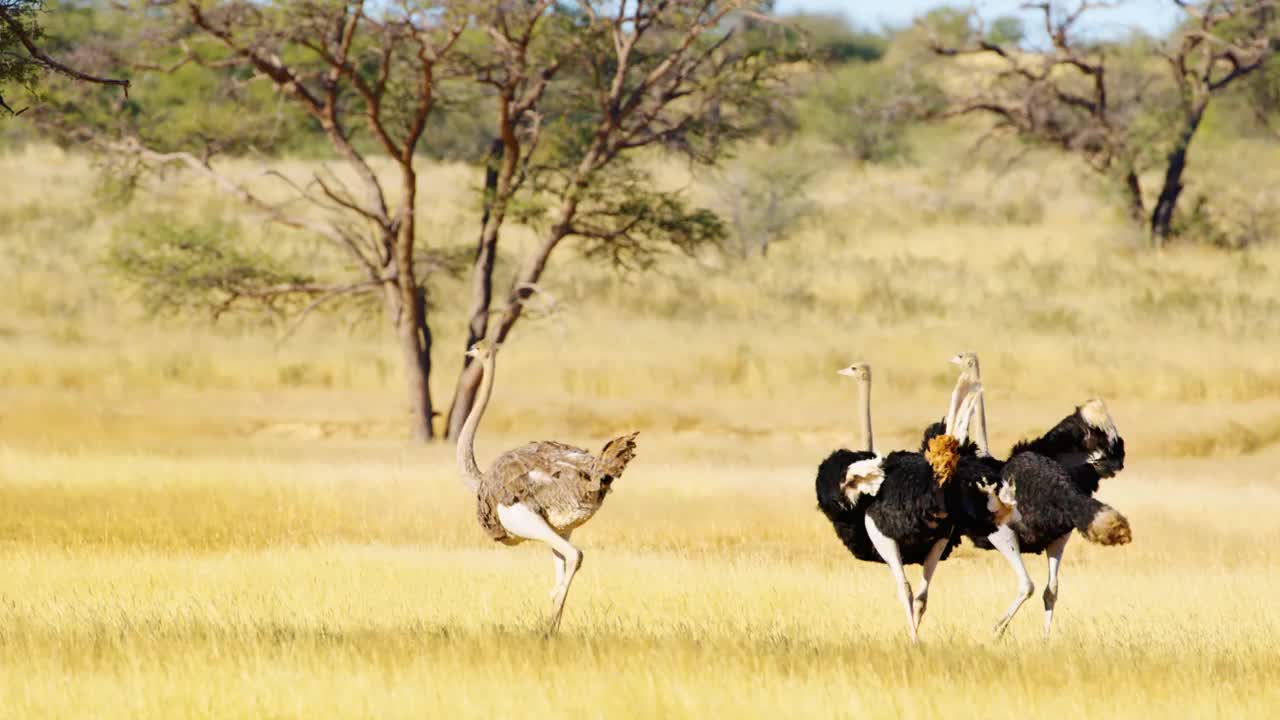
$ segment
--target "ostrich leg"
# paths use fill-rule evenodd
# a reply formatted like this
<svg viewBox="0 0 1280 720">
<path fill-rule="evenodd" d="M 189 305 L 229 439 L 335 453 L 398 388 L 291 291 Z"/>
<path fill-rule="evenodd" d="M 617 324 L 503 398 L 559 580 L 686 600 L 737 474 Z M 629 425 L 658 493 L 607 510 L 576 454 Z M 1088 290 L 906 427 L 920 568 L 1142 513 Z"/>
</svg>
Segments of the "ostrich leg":
<svg viewBox="0 0 1280 720">
<path fill-rule="evenodd" d="M 1058 573 L 1061 559 L 1070 536 L 1069 532 L 1056 540 L 1046 548 L 1046 554 L 1048 561 L 1048 578 L 1043 596 L 1045 611 L 1044 638 L 1048 639 L 1050 635 L 1053 613 L 1057 598 L 1058 586 Z"/>
<path fill-rule="evenodd" d="M 889 567 L 894 577 L 897 587 L 899 598 L 905 610 L 910 636 L 912 643 L 917 643 L 918 639 L 912 603 L 912 592 L 909 582 L 906 577 L 899 549 L 896 542 L 879 531 L 869 514 L 865 519 L 865 525 L 874 547 Z"/>
<path fill-rule="evenodd" d="M 948 543 L 948 539 L 941 539 L 936 542 L 926 557 L 923 567 L 921 587 L 915 597 L 914 608 L 914 624 L 918 630 L 927 606 L 927 597 L 932 576 Z"/>
<path fill-rule="evenodd" d="M 548 545 L 552 551 L 564 560 L 557 563 L 564 568 L 562 573 L 557 566 L 557 582 L 552 594 L 553 612 L 547 635 L 553 635 L 558 631 L 568 590 L 575 574 L 581 565 L 583 557 L 582 552 L 554 530 L 543 517 L 523 504 L 518 503 L 513 505 L 498 507 L 498 518 L 507 531 L 522 538 L 539 541 Z"/>
<path fill-rule="evenodd" d="M 566 574 L 566 559 L 559 551 L 552 549 L 553 554 L 555 571 L 555 583 L 551 591 L 550 595 L 553 602 Z"/>
<path fill-rule="evenodd" d="M 553 553 L 555 569 L 555 584 L 551 593 L 551 597 L 554 602 L 557 591 L 563 582 L 566 574 L 566 557 L 553 548 Z M 560 535 L 564 540 L 570 540 L 572 531 L 566 531 Z"/>
<path fill-rule="evenodd" d="M 1014 616 L 1021 606 L 1034 593 L 1034 585 L 1023 563 L 1017 537 L 1012 528 L 1008 524 L 1000 526 L 994 533 L 989 535 L 988 539 L 992 544 L 1008 561 L 1018 578 L 1018 594 L 1004 616 L 995 626 L 994 633 L 996 637 L 1001 636 Z"/>
</svg>

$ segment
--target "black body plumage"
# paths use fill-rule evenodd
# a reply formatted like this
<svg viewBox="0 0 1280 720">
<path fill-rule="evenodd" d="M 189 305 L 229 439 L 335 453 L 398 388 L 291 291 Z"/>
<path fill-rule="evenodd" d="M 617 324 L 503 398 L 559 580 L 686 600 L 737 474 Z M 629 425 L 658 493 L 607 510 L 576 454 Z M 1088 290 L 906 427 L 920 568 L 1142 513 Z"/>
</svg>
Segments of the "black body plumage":
<svg viewBox="0 0 1280 720">
<path fill-rule="evenodd" d="M 984 538 L 998 529 L 996 519 L 988 504 L 990 496 L 978 487 L 990 483 L 998 493 L 1004 482 L 1002 472 L 1003 463 L 992 458 L 976 456 L 976 449 L 967 444 L 961 447 L 962 454 L 953 479 L 947 488 L 947 506 L 958 535 Z"/>
<path fill-rule="evenodd" d="M 874 453 L 842 449 L 834 452 L 820 464 L 815 486 L 819 507 L 831 522 L 838 537 L 854 556 L 865 561 L 884 562 L 874 547 L 867 533 L 865 519 L 869 514 L 880 531 L 897 542 L 904 564 L 921 564 L 934 544 L 940 539 L 955 538 L 954 526 L 949 520 L 944 496 L 938 490 L 931 467 L 922 454 L 900 451 L 891 453 L 882 460 L 884 480 L 875 496 L 861 495 L 856 503 L 850 502 L 841 488 L 850 464 L 875 457 Z M 950 553 L 950 545 L 943 557 Z"/>
<path fill-rule="evenodd" d="M 1008 461 L 1002 462 L 993 458 L 978 458 L 990 468 L 997 468 L 1004 482 L 1014 482 L 1020 520 L 1012 524 L 1024 553 L 1040 553 L 1056 540 L 1076 529 L 1092 540 L 1088 532 L 1090 525 L 1099 514 L 1112 508 L 1091 497 L 1099 487 L 1100 480 L 1123 468 L 1125 455 L 1124 441 L 1112 428 L 1110 433 L 1087 421 L 1079 408 L 1041 436 L 1015 445 Z M 994 549 L 984 533 L 966 533 L 979 548 Z"/>
<path fill-rule="evenodd" d="M 847 469 L 852 463 L 874 458 L 874 453 L 865 451 L 853 451 L 846 449 L 838 449 L 830 454 L 819 466 L 815 487 L 819 508 L 832 524 L 838 537 L 850 552 L 859 559 L 871 561 L 882 561 L 872 544 L 865 528 L 865 518 L 866 508 L 874 498 L 867 495 L 860 496 L 856 504 L 850 501 L 841 488 L 846 477 Z"/>
<path fill-rule="evenodd" d="M 1096 515 L 1107 507 L 1074 485 L 1070 476 L 1061 464 L 1033 452 L 1023 452 L 1006 462 L 1002 474 L 1006 481 L 1013 479 L 1016 483 L 1016 493 L 1021 520 L 1012 524 L 1024 553 L 1039 553 L 1059 538 L 1075 529 L 1084 533 Z M 986 549 L 993 549 L 986 536 L 970 535 L 976 546 Z"/>
<path fill-rule="evenodd" d="M 1109 477 L 1123 469 L 1125 456 L 1124 439 L 1112 428 L 1099 427 L 1085 418 L 1080 407 L 1063 419 L 1052 428 L 1038 438 L 1016 444 L 1010 452 L 1010 457 L 1026 452 L 1034 452 L 1059 462 L 1069 471 L 1073 468 L 1088 463 L 1099 472 L 1100 477 Z"/>
<path fill-rule="evenodd" d="M 838 537 L 854 556 L 864 561 L 883 562 L 867 534 L 864 518 L 869 515 L 880 531 L 897 542 L 904 564 L 922 564 L 934 543 L 943 538 L 950 540 L 941 557 L 946 560 L 962 535 L 985 537 L 996 530 L 995 516 L 988 506 L 989 496 L 977 486 L 989 483 L 998 489 L 1002 483 L 999 460 L 977 457 L 973 452 L 961 457 L 951 480 L 940 490 L 931 466 L 923 454 L 904 451 L 892 452 L 882 460 L 884 479 L 876 496 L 861 495 L 856 503 L 850 502 L 841 489 L 849 464 L 875 457 L 872 453 L 842 449 L 834 452 L 820 465 L 816 485 L 819 507 L 831 522 Z"/>
</svg>

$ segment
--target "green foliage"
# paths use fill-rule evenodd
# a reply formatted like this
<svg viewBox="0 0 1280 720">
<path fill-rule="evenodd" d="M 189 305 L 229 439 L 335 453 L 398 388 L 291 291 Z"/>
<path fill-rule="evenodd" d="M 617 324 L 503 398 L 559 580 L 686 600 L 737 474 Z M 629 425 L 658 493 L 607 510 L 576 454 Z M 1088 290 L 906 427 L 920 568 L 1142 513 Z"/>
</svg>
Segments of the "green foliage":
<svg viewBox="0 0 1280 720">
<path fill-rule="evenodd" d="M 606 260 L 621 268 L 640 269 L 650 266 L 659 253 L 672 249 L 691 255 L 703 248 L 720 246 L 726 235 L 726 229 L 720 218 L 709 209 L 691 206 L 683 192 L 656 190 L 651 174 L 624 158 L 619 158 L 597 175 L 594 181 L 580 194 L 580 207 L 572 230 L 583 238 L 584 253 L 587 257 Z"/>
<path fill-rule="evenodd" d="M 1248 108 L 1254 120 L 1276 137 L 1280 137 L 1280 54 L 1270 58 L 1260 70 L 1256 71 L 1243 81 L 1241 91 Z"/>
<path fill-rule="evenodd" d="M 777 18 L 775 22 L 755 22 L 747 24 L 748 42 L 758 47 L 766 48 L 792 61 L 806 60 L 825 65 L 834 65 L 857 61 L 875 61 L 883 57 L 889 40 L 880 34 L 859 31 L 851 27 L 842 15 L 817 13 L 799 13 Z"/>
<path fill-rule="evenodd" d="M 998 45 L 1018 45 L 1025 37 L 1025 29 L 1022 19 L 1016 16 L 1005 15 L 996 18 L 987 30 L 985 40 Z"/>
<path fill-rule="evenodd" d="M 911 123 L 927 116 L 941 107 L 942 97 L 940 89 L 927 75 L 914 67 L 881 62 L 849 65 L 818 79 L 799 101 L 797 113 L 802 131 L 835 147 L 857 161 L 875 163 L 898 159 L 910 155 L 905 134 Z"/>
<path fill-rule="evenodd" d="M 939 7 L 927 12 L 917 20 L 917 25 L 936 38 L 944 45 L 953 47 L 966 45 L 972 38 L 974 34 L 974 26 L 972 12 L 954 7 Z"/>
<path fill-rule="evenodd" d="M 694 207 L 683 194 L 655 188 L 653 179 L 635 157 L 649 148 L 681 156 L 696 164 L 713 165 L 723 158 L 731 145 L 772 125 L 782 103 L 775 78 L 783 55 L 760 41 L 779 26 L 758 26 L 747 20 L 744 34 L 726 35 L 720 30 L 702 34 L 685 54 L 678 33 L 646 33 L 630 56 L 631 70 L 622 77 L 621 103 L 632 105 L 621 113 L 601 102 L 613 92 L 616 53 L 612 31 L 607 23 L 595 23 L 580 31 L 572 13 L 564 13 L 550 23 L 540 43 L 565 43 L 564 33 L 576 33 L 572 39 L 583 49 L 566 59 L 538 109 L 540 135 L 527 180 L 507 205 L 509 219 L 540 226 L 567 202 L 575 203 L 575 216 L 567 223 L 569 235 L 581 236 L 586 257 L 605 259 L 618 266 L 636 268 L 648 266 L 656 255 L 671 250 L 692 254 L 702 248 L 720 246 L 729 234 L 723 222 L 711 209 Z M 691 2 L 684 10 L 666 9 L 663 20 L 679 28 L 681 12 L 700 13 Z M 680 57 L 677 71 L 662 70 L 667 58 Z M 657 80 L 664 75 L 686 78 L 671 86 Z M 708 60 L 694 62 L 705 51 Z"/>
<path fill-rule="evenodd" d="M 440 160 L 478 163 L 482 161 L 493 138 L 491 119 L 494 114 L 494 105 L 490 93 L 484 88 L 475 83 L 457 79 L 448 79 L 441 82 L 437 90 L 437 103 L 428 123 L 424 153 L 428 156 Z"/>
<path fill-rule="evenodd" d="M 169 216 L 154 214 L 138 218 L 118 232 L 105 257 L 105 264 L 110 271 L 135 289 L 144 308 L 152 314 L 173 314 L 190 309 L 212 312 L 215 317 L 244 303 L 255 302 L 277 309 L 288 301 L 288 296 L 279 292 L 285 287 L 310 284 L 313 278 L 286 269 L 277 259 L 263 252 L 245 248 L 236 224 L 216 221 L 199 224 L 185 224 Z"/>
<path fill-rule="evenodd" d="M 134 136 L 159 151 L 187 150 L 203 156 L 217 153 L 284 152 L 308 154 L 319 138 L 317 125 L 282 100 L 267 81 L 235 68 L 208 69 L 184 62 L 177 42 L 216 63 L 226 58 L 226 51 L 208 38 L 190 36 L 187 27 L 165 27 L 155 13 L 138 13 L 92 4 L 56 4 L 46 21 L 50 37 L 45 49 L 86 73 L 127 78 L 133 83 L 128 99 L 121 93 L 58 76 L 45 77 L 30 119 L 41 134 L 64 146 L 78 146 L 91 137 Z"/>
<path fill-rule="evenodd" d="M 5 100 L 6 95 L 10 89 L 15 87 L 33 91 L 37 78 L 39 67 L 30 57 L 9 23 L 16 23 L 29 38 L 38 39 L 43 33 L 38 21 L 44 6 L 43 0 L 0 0 L 0 31 L 0 110 L 15 112 L 14 108 L 9 107 Z"/>
</svg>

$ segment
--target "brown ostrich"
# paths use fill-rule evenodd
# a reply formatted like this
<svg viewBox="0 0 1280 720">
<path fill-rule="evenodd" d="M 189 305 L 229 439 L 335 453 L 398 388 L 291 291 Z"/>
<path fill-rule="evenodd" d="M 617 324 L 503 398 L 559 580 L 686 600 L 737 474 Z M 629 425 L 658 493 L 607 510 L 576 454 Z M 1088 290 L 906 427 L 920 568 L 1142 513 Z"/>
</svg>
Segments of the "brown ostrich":
<svg viewBox="0 0 1280 720">
<path fill-rule="evenodd" d="M 597 457 L 586 450 L 554 441 L 534 441 L 496 457 L 488 472 L 481 473 L 474 457 L 475 434 L 492 392 L 497 349 L 480 342 L 466 353 L 482 363 L 482 377 L 475 404 L 463 424 L 457 443 L 457 464 L 463 483 L 476 494 L 478 521 L 492 539 L 510 546 L 532 539 L 549 545 L 555 557 L 556 581 L 551 595 L 553 608 L 548 634 L 558 631 L 568 590 L 583 559 L 582 551 L 569 542 L 572 531 L 592 518 L 634 455 L 636 432 L 609 440 Z"/>
</svg>

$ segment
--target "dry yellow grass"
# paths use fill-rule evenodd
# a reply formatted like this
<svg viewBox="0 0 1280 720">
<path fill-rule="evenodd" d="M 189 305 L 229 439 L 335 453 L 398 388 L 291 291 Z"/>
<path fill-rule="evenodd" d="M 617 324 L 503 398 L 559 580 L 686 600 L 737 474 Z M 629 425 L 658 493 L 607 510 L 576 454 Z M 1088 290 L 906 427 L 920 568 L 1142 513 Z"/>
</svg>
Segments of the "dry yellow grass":
<svg viewBox="0 0 1280 720">
<path fill-rule="evenodd" d="M 542 640 L 553 563 L 544 548 L 497 548 L 483 538 L 445 448 L 407 448 L 399 439 L 396 358 L 377 319 L 350 330 L 350 317 L 320 317 L 286 345 L 252 322 L 146 321 L 95 263 L 124 215 L 81 201 L 92 179 L 84 161 L 38 148 L 0 159 L 0 171 L 26 180 L 0 200 L 0 300 L 8 309 L 0 328 L 0 715 L 14 717 L 907 717 L 1269 717 L 1280 702 L 1277 546 L 1280 534 L 1280 367 L 1273 356 L 1280 323 L 1280 252 L 1272 246 L 1233 256 L 1186 248 L 1155 257 L 1125 249 L 1126 230 L 1066 162 L 1044 158 L 1036 173 L 894 169 L 826 172 L 814 191 L 824 214 L 759 262 L 724 268 L 673 260 L 658 275 L 625 280 L 566 255 L 547 286 L 565 308 L 557 319 L 523 326 L 502 356 L 494 404 L 478 441 L 481 463 L 518 441 L 547 437 L 596 446 L 611 430 L 641 428 L 639 455 L 598 517 L 575 535 L 587 554 L 558 639 Z M 849 558 L 814 505 L 811 476 L 819 459 L 852 435 L 851 388 L 833 370 L 858 358 L 876 365 L 876 431 L 885 448 L 913 443 L 924 423 L 940 414 L 952 376 L 944 357 L 964 347 L 982 352 L 993 438 L 999 447 L 1056 419 L 1092 393 L 1104 393 L 1130 445 L 1129 468 L 1101 492 L 1133 522 L 1133 545 L 1098 549 L 1075 537 L 1067 548 L 1054 639 L 1041 643 L 1038 595 L 998 644 L 987 633 L 1012 594 L 1013 579 L 999 557 L 965 548 L 940 568 L 920 648 L 909 647 L 887 571 Z M 429 208 L 437 228 L 466 227 L 465 168 L 422 173 L 462 209 Z M 204 217 L 237 210 L 196 185 L 142 203 Z M 441 343 L 453 347 L 459 309 L 440 281 Z M 438 393 L 458 360 L 441 352 Z M 1039 557 L 1027 559 L 1038 583 L 1045 574 Z"/>
<path fill-rule="evenodd" d="M 1104 550 L 1073 539 L 1064 573 L 1056 636 L 1041 644 L 1039 602 L 1031 602 L 1004 642 L 991 642 L 987 631 L 1012 592 L 1013 580 L 998 557 L 966 549 L 940 569 L 921 648 L 909 648 L 886 571 L 848 558 L 813 505 L 810 475 L 822 448 L 769 449 L 719 462 L 672 460 L 689 454 L 682 440 L 651 440 L 600 516 L 576 536 L 588 555 L 559 639 L 541 640 L 552 563 L 544 548 L 500 548 L 483 541 L 445 451 L 412 451 L 386 446 L 347 448 L 341 453 L 238 447 L 205 452 L 141 453 L 90 448 L 61 452 L 6 450 L 0 458 L 4 516 L 0 523 L 0 692 L 12 717 L 155 717 L 688 716 L 997 716 L 1264 716 L 1280 700 L 1274 603 L 1280 496 L 1269 461 L 1141 463 L 1108 485 L 1103 496 L 1127 512 L 1138 534 L 1132 546 Z M 1206 488 L 1206 477 L 1233 475 Z"/>
</svg>

